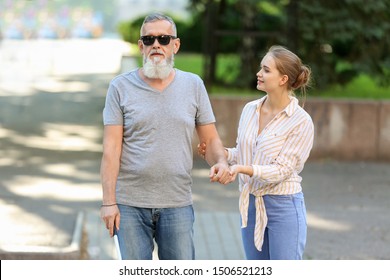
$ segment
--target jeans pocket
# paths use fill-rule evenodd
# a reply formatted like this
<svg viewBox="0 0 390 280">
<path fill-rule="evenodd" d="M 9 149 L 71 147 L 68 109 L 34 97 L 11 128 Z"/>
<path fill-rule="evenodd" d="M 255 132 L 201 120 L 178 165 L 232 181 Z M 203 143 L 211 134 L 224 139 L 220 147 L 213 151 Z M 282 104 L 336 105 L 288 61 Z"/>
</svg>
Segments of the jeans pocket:
<svg viewBox="0 0 390 280">
<path fill-rule="evenodd" d="M 299 221 L 303 221 L 306 226 L 307 226 L 307 219 L 305 203 L 303 198 L 298 198 L 300 199 L 296 199 L 294 202 L 296 206 L 297 216 L 298 214 L 298 219 Z"/>
</svg>

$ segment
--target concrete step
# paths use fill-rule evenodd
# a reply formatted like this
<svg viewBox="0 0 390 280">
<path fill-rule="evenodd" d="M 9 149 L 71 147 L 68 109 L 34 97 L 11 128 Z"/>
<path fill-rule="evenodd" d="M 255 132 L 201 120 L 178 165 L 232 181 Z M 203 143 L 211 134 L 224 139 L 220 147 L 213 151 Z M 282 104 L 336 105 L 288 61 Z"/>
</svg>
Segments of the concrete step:
<svg viewBox="0 0 390 280">
<path fill-rule="evenodd" d="M 87 259 L 88 257 L 86 249 L 86 240 L 87 236 L 83 226 L 85 222 L 85 215 L 83 212 L 79 212 L 76 219 L 73 233 L 72 237 L 71 242 L 68 246 L 63 247 L 49 246 L 34 246 L 26 244 L 12 245 L 5 245 L 1 246 L 0 251 L 0 259 L 3 260 L 74 260 Z"/>
</svg>

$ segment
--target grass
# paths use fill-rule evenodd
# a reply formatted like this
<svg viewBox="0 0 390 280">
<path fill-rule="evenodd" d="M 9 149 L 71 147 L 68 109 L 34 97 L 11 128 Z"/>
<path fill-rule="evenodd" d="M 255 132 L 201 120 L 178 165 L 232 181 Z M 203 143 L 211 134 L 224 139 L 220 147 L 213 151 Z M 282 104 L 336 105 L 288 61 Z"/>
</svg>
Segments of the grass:
<svg viewBox="0 0 390 280">
<path fill-rule="evenodd" d="M 322 91 L 317 91 L 313 90 L 314 93 L 313 96 L 318 96 L 326 98 L 337 98 L 360 99 L 390 99 L 390 87 L 381 87 L 377 85 L 373 79 L 366 75 L 361 74 L 345 86 L 337 85 L 332 86 L 326 90 Z"/>
<path fill-rule="evenodd" d="M 192 54 L 190 53 L 186 54 L 180 53 L 175 56 L 175 67 L 184 71 L 186 71 L 194 73 L 202 77 L 203 75 L 203 65 L 204 61 L 203 57 L 197 54 Z"/>
</svg>

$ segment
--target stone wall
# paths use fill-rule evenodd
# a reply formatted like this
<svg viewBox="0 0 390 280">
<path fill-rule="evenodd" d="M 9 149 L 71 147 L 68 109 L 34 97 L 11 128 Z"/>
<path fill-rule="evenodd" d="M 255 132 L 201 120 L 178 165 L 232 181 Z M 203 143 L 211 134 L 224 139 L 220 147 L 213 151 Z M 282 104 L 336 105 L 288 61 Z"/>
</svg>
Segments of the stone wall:
<svg viewBox="0 0 390 280">
<path fill-rule="evenodd" d="M 313 149 L 309 159 L 319 159 L 328 158 L 340 160 L 361 160 L 390 161 L 390 101 L 349 100 L 329 99 L 308 99 L 305 104 L 305 109 L 311 116 L 313 120 L 315 128 L 315 139 Z M 214 96 L 210 96 L 211 101 L 217 121 L 217 129 L 223 142 L 226 147 L 231 147 L 235 145 L 238 122 L 242 109 L 246 103 L 258 97 L 248 98 L 240 97 Z"/>
</svg>

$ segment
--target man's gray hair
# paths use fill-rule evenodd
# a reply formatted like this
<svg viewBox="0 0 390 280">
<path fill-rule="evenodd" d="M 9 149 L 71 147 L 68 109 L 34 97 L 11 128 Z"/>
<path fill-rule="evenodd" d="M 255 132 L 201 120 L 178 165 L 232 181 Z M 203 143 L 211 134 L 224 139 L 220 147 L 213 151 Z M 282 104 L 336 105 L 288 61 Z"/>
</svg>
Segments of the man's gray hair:
<svg viewBox="0 0 390 280">
<path fill-rule="evenodd" d="M 142 37 L 142 32 L 143 28 L 146 23 L 153 22 L 161 20 L 165 20 L 171 23 L 174 34 L 171 35 L 177 36 L 177 32 L 176 25 L 172 18 L 166 15 L 159 13 L 154 13 L 147 15 L 144 20 L 140 31 Z"/>
</svg>

